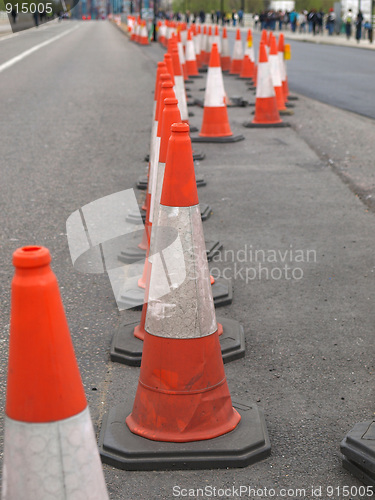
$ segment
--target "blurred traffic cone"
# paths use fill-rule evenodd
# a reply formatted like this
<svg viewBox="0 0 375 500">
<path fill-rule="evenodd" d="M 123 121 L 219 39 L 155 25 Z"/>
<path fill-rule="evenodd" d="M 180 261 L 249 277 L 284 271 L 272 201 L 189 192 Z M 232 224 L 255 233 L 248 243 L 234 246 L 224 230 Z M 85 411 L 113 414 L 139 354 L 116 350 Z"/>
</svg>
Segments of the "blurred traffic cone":
<svg viewBox="0 0 375 500">
<path fill-rule="evenodd" d="M 243 57 L 244 57 L 241 37 L 241 33 L 239 29 L 237 29 L 236 35 L 236 39 L 234 45 L 232 56 L 231 65 L 230 69 L 229 74 L 235 74 L 239 75 L 241 68 Z"/>
<path fill-rule="evenodd" d="M 253 42 L 252 33 L 251 29 L 249 29 L 247 35 L 247 41 L 245 49 L 244 56 L 248 55 L 250 61 L 250 65 L 248 71 L 246 72 L 251 73 L 251 78 L 255 79 L 255 60 Z M 244 61 L 243 63 L 241 71 L 241 73 L 244 69 L 243 67 L 244 65 Z"/>
<path fill-rule="evenodd" d="M 272 80 L 270 71 L 270 67 L 267 56 L 265 44 L 261 42 L 259 52 L 259 57 L 257 77 L 256 99 L 255 106 L 255 115 L 252 122 L 246 122 L 242 125 L 246 127 L 283 127 L 290 125 L 282 122 L 277 108 L 277 104 Z"/>
<path fill-rule="evenodd" d="M 145 19 L 142 21 L 141 22 L 141 28 L 140 32 L 139 43 L 142 45 L 148 45 L 149 43 L 147 28 Z"/>
<path fill-rule="evenodd" d="M 212 42 L 216 44 L 218 49 L 219 55 L 221 54 L 222 48 L 221 39 L 219 31 L 219 28 L 216 24 Z"/>
<path fill-rule="evenodd" d="M 213 41 L 213 39 L 212 26 L 210 26 L 209 25 L 208 30 L 206 49 L 206 65 L 210 64 L 209 63 L 210 57 Z"/>
<path fill-rule="evenodd" d="M 194 41 L 195 50 L 197 63 L 198 69 L 202 67 L 202 61 L 201 50 L 202 40 L 201 27 L 200 25 L 194 29 L 197 31 L 195 32 Z"/>
<path fill-rule="evenodd" d="M 266 47 L 268 44 L 268 35 L 266 30 L 264 28 L 261 33 L 261 36 L 260 43 L 264 43 Z"/>
<path fill-rule="evenodd" d="M 179 30 L 177 33 L 177 45 L 179 58 L 183 76 L 185 81 L 189 80 L 188 79 L 188 75 L 186 66 L 186 62 L 185 55 L 183 47 L 181 40 L 181 35 Z"/>
<path fill-rule="evenodd" d="M 164 22 L 160 22 L 159 30 L 158 35 L 158 40 L 161 45 L 165 46 L 166 44 L 166 34 L 167 28 L 165 20 Z"/>
<path fill-rule="evenodd" d="M 188 77 L 199 78 L 201 78 L 201 75 L 199 75 L 198 70 L 194 44 L 191 31 L 189 30 L 187 37 L 186 50 L 186 69 Z"/>
<path fill-rule="evenodd" d="M 286 61 L 291 59 L 291 55 L 290 44 L 284 44 L 284 36 L 281 32 L 279 39 L 279 43 L 278 48 L 280 61 L 282 62 L 282 82 L 284 97 L 287 102 L 293 100 L 298 100 L 298 96 L 290 96 L 289 91 L 287 73 Z"/>
<path fill-rule="evenodd" d="M 201 224 L 188 125 L 177 123 L 172 126 L 157 224 L 160 229 L 153 240 L 151 251 L 153 256 L 150 280 L 149 299 L 146 317 L 143 356 L 138 387 L 134 404 L 122 404 L 110 411 L 102 425 L 99 446 L 103 461 L 120 468 L 133 470 L 193 468 L 222 468 L 248 465 L 269 455 L 270 447 L 264 416 L 256 405 L 246 403 L 232 405 L 221 356 L 207 262 L 202 252 L 204 238 Z M 173 245 L 178 252 L 164 253 L 164 261 L 159 256 L 159 252 L 169 246 L 170 231 L 176 235 Z"/>
<path fill-rule="evenodd" d="M 293 111 L 287 109 L 285 105 L 284 95 L 282 85 L 279 56 L 276 41 L 276 37 L 272 36 L 269 56 L 269 60 L 271 76 L 275 92 L 277 105 L 278 110 L 280 115 L 289 115 L 293 114 Z"/>
<path fill-rule="evenodd" d="M 207 77 L 204 104 L 203 118 L 201 131 L 198 137 L 192 137 L 192 142 L 236 142 L 245 138 L 241 135 L 234 137 L 230 128 L 225 100 L 226 96 L 217 45 L 213 43 Z"/>
<path fill-rule="evenodd" d="M 228 40 L 227 35 L 227 31 L 226 27 L 223 27 L 222 40 L 222 50 L 220 60 L 221 58 L 221 62 L 222 72 L 226 72 L 230 70 L 231 60 L 230 56 Z"/>
<path fill-rule="evenodd" d="M 11 317 L 5 425 L 3 470 L 2 499 L 7 500 L 62 498 L 66 499 L 87 498 L 98 500 L 108 499 L 103 473 L 92 424 L 59 291 L 57 280 L 50 267 L 51 256 L 47 248 L 31 246 L 18 249 L 13 255 L 15 274 L 12 282 Z"/>
<path fill-rule="evenodd" d="M 241 71 L 239 77 L 239 78 L 244 79 L 252 79 L 254 75 L 254 67 L 248 55 L 246 54 L 245 53 L 244 58 L 242 64 Z"/>
<path fill-rule="evenodd" d="M 202 66 L 207 66 L 207 53 L 206 55 L 207 39 L 208 35 L 207 34 L 207 28 L 205 25 L 203 28 L 203 33 L 201 39 L 201 58 Z"/>
</svg>

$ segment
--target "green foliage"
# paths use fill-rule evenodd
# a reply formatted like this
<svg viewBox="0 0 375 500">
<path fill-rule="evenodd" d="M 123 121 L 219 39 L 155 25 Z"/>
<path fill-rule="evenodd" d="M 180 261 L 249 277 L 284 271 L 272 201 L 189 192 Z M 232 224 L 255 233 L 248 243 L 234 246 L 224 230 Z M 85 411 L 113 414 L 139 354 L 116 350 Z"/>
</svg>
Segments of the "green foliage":
<svg viewBox="0 0 375 500">
<path fill-rule="evenodd" d="M 214 10 L 214 11 L 221 10 L 222 5 L 225 12 L 230 12 L 234 9 L 239 10 L 244 4 L 244 11 L 252 13 L 257 12 L 261 12 L 264 8 L 265 3 L 264 0 L 173 0 L 172 6 L 174 12 L 184 12 L 188 10 L 191 12 L 198 12 L 203 9 L 207 14 Z M 317 10 L 323 9 L 326 14 L 331 6 L 333 8 L 334 0 L 295 0 L 295 6 L 297 11 L 316 9 Z"/>
</svg>

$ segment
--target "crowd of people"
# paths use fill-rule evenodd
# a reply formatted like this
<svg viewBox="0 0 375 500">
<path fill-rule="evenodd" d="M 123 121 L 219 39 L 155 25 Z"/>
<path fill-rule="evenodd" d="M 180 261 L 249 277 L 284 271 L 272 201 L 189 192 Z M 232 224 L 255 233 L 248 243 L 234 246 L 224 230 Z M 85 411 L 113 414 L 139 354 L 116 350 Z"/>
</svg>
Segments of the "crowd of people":
<svg viewBox="0 0 375 500">
<path fill-rule="evenodd" d="M 365 20 L 361 11 L 355 16 L 350 8 L 343 18 L 338 18 L 335 13 L 332 7 L 326 14 L 323 10 L 312 9 L 309 11 L 305 10 L 298 12 L 295 10 L 283 12 L 282 10 L 276 11 L 272 9 L 253 14 L 254 25 L 256 29 L 283 30 L 287 29 L 297 33 L 310 33 L 313 35 L 323 34 L 326 29 L 327 34 L 331 36 L 345 29 L 346 39 L 350 39 L 353 33 L 353 31 L 358 42 L 367 34 L 368 39 L 372 42 L 372 27 L 369 21 Z M 160 12 L 160 17 L 191 23 L 201 22 L 202 24 L 208 21 L 207 16 L 212 24 L 218 24 L 236 26 L 244 26 L 244 11 L 234 9 L 230 12 L 212 11 L 207 15 L 205 11 L 195 12 L 186 11 L 185 13 L 177 12 Z"/>
</svg>

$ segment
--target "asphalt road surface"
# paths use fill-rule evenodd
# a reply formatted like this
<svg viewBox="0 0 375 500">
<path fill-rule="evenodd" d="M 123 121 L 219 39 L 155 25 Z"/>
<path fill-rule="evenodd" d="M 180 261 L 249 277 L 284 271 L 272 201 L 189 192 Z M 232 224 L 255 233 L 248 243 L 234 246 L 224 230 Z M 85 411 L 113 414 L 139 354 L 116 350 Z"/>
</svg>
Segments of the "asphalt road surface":
<svg viewBox="0 0 375 500">
<path fill-rule="evenodd" d="M 103 466 L 111 500 L 173 499 L 173 487 L 188 488 L 251 486 L 260 490 L 291 491 L 284 499 L 316 498 L 315 489 L 322 486 L 322 498 L 326 498 L 327 487 L 360 486 L 358 481 L 342 469 L 339 447 L 340 441 L 356 422 L 372 419 L 374 408 L 373 304 L 375 227 L 374 208 L 362 194 L 365 186 L 368 195 L 375 186 L 373 166 L 374 121 L 300 96 L 293 116 L 287 118 L 292 128 L 262 130 L 244 129 L 242 122 L 251 118 L 251 107 L 228 109 L 232 131 L 245 135 L 245 140 L 237 144 L 200 146 L 207 158 L 196 167 L 206 176 L 207 187 L 198 189 L 200 200 L 211 205 L 213 213 L 203 226 L 206 238 L 218 238 L 238 259 L 225 254 L 213 265 L 222 271 L 227 268 L 233 277 L 234 303 L 216 313 L 239 320 L 245 328 L 246 358 L 225 365 L 226 374 L 233 399 L 254 401 L 264 409 L 272 446 L 272 457 L 244 469 L 150 472 L 127 472 Z M 1 304 L 0 403 L 4 408 L 13 251 L 22 245 L 41 244 L 51 249 L 52 267 L 57 276 L 95 429 L 99 433 L 104 413 L 117 404 L 134 398 L 140 369 L 109 362 L 109 343 L 120 321 L 139 321 L 141 313 L 131 310 L 119 315 L 107 274 L 81 274 L 73 270 L 66 237 L 66 221 L 72 213 L 88 203 L 124 189 L 130 189 L 145 168 L 144 157 L 149 148 L 156 63 L 165 53 L 157 44 L 145 48 L 130 43 L 126 36 L 108 22 L 67 22 L 48 26 L 0 41 L 1 143 L 0 172 L 0 242 L 1 250 L 0 293 Z M 264 268 L 283 267 L 285 262 L 255 262 L 242 253 L 250 248 L 287 253 L 288 265 L 296 270 L 297 280 L 260 277 L 246 281 L 246 269 L 259 272 L 259 263 Z M 227 93 L 254 98 L 241 81 L 225 76 Z M 202 110 L 194 106 L 191 124 L 201 127 Z M 201 80 L 190 85 L 193 96 L 202 98 Z M 298 262 L 289 251 L 301 249 Z M 351 499 L 364 499 L 353 493 Z M 237 498 L 233 493 L 222 498 Z"/>
</svg>

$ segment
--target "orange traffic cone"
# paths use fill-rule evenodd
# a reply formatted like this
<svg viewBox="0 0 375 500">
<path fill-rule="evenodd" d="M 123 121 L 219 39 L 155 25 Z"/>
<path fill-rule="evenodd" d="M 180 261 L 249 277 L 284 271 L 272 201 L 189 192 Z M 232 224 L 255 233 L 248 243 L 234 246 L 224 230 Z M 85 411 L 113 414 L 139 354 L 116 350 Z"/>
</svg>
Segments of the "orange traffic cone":
<svg viewBox="0 0 375 500">
<path fill-rule="evenodd" d="M 177 33 L 177 45 L 179 58 L 182 69 L 183 77 L 184 75 L 184 80 L 187 81 L 188 79 L 188 75 L 186 66 L 186 62 L 184 50 L 181 40 L 181 35 L 179 30 Z"/>
<path fill-rule="evenodd" d="M 207 53 L 206 55 L 207 39 L 208 35 L 207 33 L 207 29 L 206 24 L 203 28 L 203 33 L 201 39 L 201 58 L 202 66 L 207 66 Z"/>
<path fill-rule="evenodd" d="M 198 70 L 194 44 L 191 31 L 189 30 L 187 37 L 186 50 L 186 69 L 188 77 L 199 78 L 201 78 L 201 75 L 199 75 Z"/>
<path fill-rule="evenodd" d="M 207 77 L 204 104 L 203 118 L 201 131 L 198 137 L 192 137 L 192 142 L 236 142 L 245 138 L 241 135 L 233 136 L 229 123 L 226 104 L 225 102 L 226 96 L 217 45 L 213 43 Z"/>
<path fill-rule="evenodd" d="M 289 125 L 282 121 L 278 112 L 276 99 L 270 71 L 270 68 L 267 56 L 265 44 L 262 42 L 260 45 L 257 78 L 256 98 L 255 107 L 255 115 L 252 122 L 246 122 L 242 124 L 246 127 L 284 127 Z"/>
<path fill-rule="evenodd" d="M 244 57 L 242 64 L 241 71 L 239 77 L 241 79 L 252 79 L 254 75 L 254 67 L 250 59 L 248 54 L 245 54 Z"/>
<path fill-rule="evenodd" d="M 213 38 L 213 43 L 214 43 L 217 45 L 219 54 L 220 56 L 222 49 L 221 39 L 219 31 L 219 27 L 216 24 Z"/>
<path fill-rule="evenodd" d="M 244 56 L 248 55 L 250 62 L 250 66 L 248 66 L 249 68 L 247 72 L 251 71 L 251 78 L 255 78 L 255 60 L 253 43 L 252 32 L 250 28 L 248 31 L 247 37 L 247 41 L 245 49 Z M 243 70 L 243 65 L 241 71 L 242 72 Z"/>
<path fill-rule="evenodd" d="M 139 43 L 142 45 L 148 45 L 149 43 L 147 28 L 145 19 L 142 21 L 141 22 L 141 28 L 140 32 Z"/>
<path fill-rule="evenodd" d="M 195 24 L 194 26 L 196 31 L 194 35 L 194 43 L 196 56 L 198 69 L 202 68 L 202 62 L 201 49 L 202 41 L 201 26 L 195 27 Z"/>
<path fill-rule="evenodd" d="M 103 461 L 120 468 L 132 469 L 224 468 L 234 466 L 242 467 L 267 456 L 271 451 L 264 418 L 257 406 L 246 402 L 233 407 L 224 371 L 211 292 L 207 261 L 202 252 L 204 241 L 197 194 L 188 124 L 177 123 L 172 126 L 157 224 L 160 229 L 153 240 L 151 250 L 153 254 L 142 363 L 138 387 L 133 406 L 124 404 L 112 409 L 102 425 L 99 446 Z M 169 231 L 176 234 L 174 245 L 180 250 L 171 258 L 160 259 L 159 252 L 168 246 Z"/>
<path fill-rule="evenodd" d="M 288 81 L 287 74 L 286 61 L 291 59 L 291 55 L 290 44 L 284 44 L 284 35 L 281 33 L 279 37 L 278 51 L 282 69 L 282 82 L 284 97 L 287 102 L 291 100 L 298 100 L 298 96 L 291 96 L 289 93 Z"/>
<path fill-rule="evenodd" d="M 223 27 L 222 39 L 222 43 L 221 62 L 222 72 L 226 72 L 230 70 L 231 60 L 230 56 L 228 40 L 227 35 L 227 31 L 226 27 Z"/>
<path fill-rule="evenodd" d="M 57 280 L 50 267 L 51 257 L 47 248 L 34 246 L 17 249 L 13 255 L 15 273 L 12 283 L 10 335 L 5 424 L 2 499 L 43 499 L 52 497 L 65 499 L 82 498 L 104 500 L 108 497 L 94 432 L 59 291 Z"/>
<path fill-rule="evenodd" d="M 244 57 L 242 43 L 241 38 L 241 34 L 240 29 L 237 29 L 236 35 L 236 39 L 234 45 L 232 56 L 231 65 L 230 69 L 229 74 L 234 74 L 239 75 L 241 69 L 243 57 Z"/>
<path fill-rule="evenodd" d="M 280 115 L 288 114 L 289 115 L 293 114 L 293 111 L 287 109 L 285 103 L 284 95 L 282 85 L 280 66 L 280 61 L 276 42 L 276 38 L 272 35 L 271 41 L 269 57 L 270 71 L 276 97 L 277 107 Z"/>
</svg>

